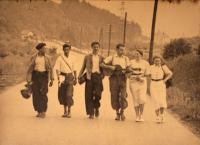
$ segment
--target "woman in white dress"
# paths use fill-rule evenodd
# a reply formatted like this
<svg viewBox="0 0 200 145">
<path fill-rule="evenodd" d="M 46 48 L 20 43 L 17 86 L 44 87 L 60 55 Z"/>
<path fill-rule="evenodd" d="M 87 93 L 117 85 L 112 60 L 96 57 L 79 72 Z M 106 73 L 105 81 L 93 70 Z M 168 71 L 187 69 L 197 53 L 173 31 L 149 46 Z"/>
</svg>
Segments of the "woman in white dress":
<svg viewBox="0 0 200 145">
<path fill-rule="evenodd" d="M 153 65 L 150 66 L 149 71 L 150 79 L 151 77 L 150 92 L 151 96 L 155 104 L 156 121 L 157 123 L 161 123 L 164 122 L 164 111 L 166 107 L 167 109 L 166 92 L 166 84 L 165 84 L 167 80 L 171 78 L 172 74 L 172 72 L 163 62 L 162 58 L 159 56 L 155 56 L 153 60 Z"/>
<path fill-rule="evenodd" d="M 139 50 L 136 50 L 135 53 L 135 59 L 131 60 L 130 61 L 130 69 L 132 73 L 130 74 L 129 75 L 129 85 L 130 89 L 133 99 L 133 103 L 135 108 L 136 118 L 135 122 L 142 122 L 144 121 L 143 117 L 143 113 L 144 107 L 146 101 L 147 95 L 147 80 L 146 76 L 147 71 L 149 68 L 149 63 L 141 57 L 143 57 L 143 52 Z"/>
</svg>

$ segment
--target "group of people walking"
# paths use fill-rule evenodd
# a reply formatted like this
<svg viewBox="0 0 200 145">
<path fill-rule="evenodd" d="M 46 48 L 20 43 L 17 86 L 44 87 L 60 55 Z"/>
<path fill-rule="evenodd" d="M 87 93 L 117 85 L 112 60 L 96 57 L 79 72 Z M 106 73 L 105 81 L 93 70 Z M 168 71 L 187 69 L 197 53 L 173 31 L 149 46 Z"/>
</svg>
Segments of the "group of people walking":
<svg viewBox="0 0 200 145">
<path fill-rule="evenodd" d="M 82 66 L 78 75 L 77 76 L 76 66 L 77 60 L 73 59 L 70 54 L 71 46 L 70 44 L 63 44 L 63 50 L 64 54 L 60 55 L 56 60 L 54 68 L 56 71 L 56 76 L 59 85 L 58 92 L 58 99 L 60 104 L 64 106 L 64 113 L 62 117 L 71 118 L 71 107 L 74 104 L 73 97 L 74 86 L 79 82 L 81 84 L 83 79 L 85 83 L 85 103 L 86 113 L 90 119 L 98 118 L 100 114 L 101 99 L 103 90 L 103 80 L 106 74 L 109 76 L 109 85 L 111 97 L 111 105 L 117 114 L 115 120 L 119 120 L 123 121 L 126 119 L 124 111 L 128 107 L 127 96 L 127 80 L 129 80 L 129 88 L 132 96 L 135 109 L 136 117 L 135 122 L 144 122 L 143 112 L 147 97 L 147 78 L 151 79 L 150 88 L 150 94 L 155 104 L 156 120 L 159 123 L 164 121 L 164 110 L 167 106 L 166 97 L 166 87 L 165 82 L 172 77 L 172 73 L 168 67 L 164 63 L 161 57 L 155 56 L 153 60 L 153 65 L 149 65 L 147 61 L 143 59 L 143 53 L 140 49 L 134 51 L 135 58 L 131 60 L 125 55 L 125 46 L 119 43 L 116 47 L 116 54 L 108 57 L 104 58 L 99 54 L 100 44 L 99 42 L 92 42 L 91 45 L 92 52 L 84 57 Z M 54 79 L 53 70 L 49 57 L 45 53 L 46 43 L 39 43 L 36 47 L 38 53 L 32 57 L 30 66 L 27 75 L 27 80 L 29 84 L 32 84 L 32 96 L 34 109 L 38 112 L 37 117 L 44 118 L 47 107 L 48 97 L 47 99 L 48 85 L 52 87 Z"/>
</svg>

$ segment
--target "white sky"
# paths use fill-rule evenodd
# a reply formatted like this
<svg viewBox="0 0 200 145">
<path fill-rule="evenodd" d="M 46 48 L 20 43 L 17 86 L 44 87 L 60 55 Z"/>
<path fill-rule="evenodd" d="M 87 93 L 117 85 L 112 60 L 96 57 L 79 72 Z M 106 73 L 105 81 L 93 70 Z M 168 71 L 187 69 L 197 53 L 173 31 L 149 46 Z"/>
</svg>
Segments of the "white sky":
<svg viewBox="0 0 200 145">
<path fill-rule="evenodd" d="M 156 31 L 161 31 L 166 33 L 172 38 L 184 36 L 193 36 L 200 35 L 200 1 L 198 4 L 194 4 L 187 1 L 186 1 L 179 4 L 170 4 L 166 2 L 159 2 L 158 8 L 157 19 L 156 27 Z M 152 19 L 153 9 L 154 2 L 151 0 L 126 0 L 125 3 L 125 9 L 128 13 L 128 19 L 137 22 L 141 26 L 143 34 L 147 36 L 149 36 L 150 35 Z M 86 0 L 89 2 L 93 5 L 98 7 L 101 8 L 106 9 L 113 13 L 120 16 L 121 14 L 120 10 L 121 6 L 121 0 L 112 0 L 109 2 L 105 0 Z"/>
</svg>

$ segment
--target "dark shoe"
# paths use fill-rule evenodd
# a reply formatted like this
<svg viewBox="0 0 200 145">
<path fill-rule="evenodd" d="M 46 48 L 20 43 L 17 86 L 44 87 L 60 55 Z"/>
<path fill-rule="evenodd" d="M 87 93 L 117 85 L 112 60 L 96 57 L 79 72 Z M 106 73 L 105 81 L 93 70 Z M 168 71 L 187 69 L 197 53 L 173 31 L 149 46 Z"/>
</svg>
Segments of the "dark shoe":
<svg viewBox="0 0 200 145">
<path fill-rule="evenodd" d="M 115 119 L 117 121 L 121 120 L 120 119 L 120 113 L 117 113 L 117 115 Z"/>
<path fill-rule="evenodd" d="M 40 117 L 41 113 L 37 112 L 39 113 L 35 116 L 37 117 Z"/>
<path fill-rule="evenodd" d="M 69 115 L 66 113 L 65 113 L 61 116 L 64 118 L 65 118 Z"/>
<path fill-rule="evenodd" d="M 95 117 L 98 118 L 100 113 L 99 114 L 99 109 L 95 109 Z"/>
<path fill-rule="evenodd" d="M 40 116 L 40 118 L 45 118 L 46 116 L 45 112 L 42 112 Z"/>
<path fill-rule="evenodd" d="M 89 119 L 94 119 L 94 115 L 89 115 Z"/>
<path fill-rule="evenodd" d="M 121 114 L 121 121 L 125 121 L 126 118 L 123 112 Z"/>
<path fill-rule="evenodd" d="M 71 118 L 71 113 L 68 113 L 67 116 L 67 118 Z"/>
</svg>

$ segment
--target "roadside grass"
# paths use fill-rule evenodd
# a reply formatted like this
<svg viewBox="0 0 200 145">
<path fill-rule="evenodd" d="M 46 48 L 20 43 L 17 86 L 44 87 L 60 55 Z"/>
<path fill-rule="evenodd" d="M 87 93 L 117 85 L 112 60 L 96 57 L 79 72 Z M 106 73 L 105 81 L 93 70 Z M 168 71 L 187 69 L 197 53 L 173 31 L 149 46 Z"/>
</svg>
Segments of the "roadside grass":
<svg viewBox="0 0 200 145">
<path fill-rule="evenodd" d="M 173 60 L 167 62 L 167 64 L 173 71 L 173 87 L 172 87 L 167 90 L 168 96 L 167 101 L 168 99 L 168 108 L 173 112 L 179 116 L 180 120 L 181 120 L 191 128 L 194 133 L 200 136 L 200 72 L 200 59 L 197 55 L 193 54 L 191 54 L 187 55 L 181 56 Z"/>
</svg>

